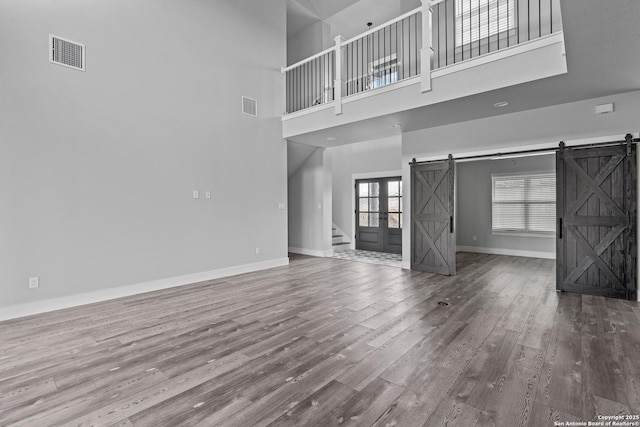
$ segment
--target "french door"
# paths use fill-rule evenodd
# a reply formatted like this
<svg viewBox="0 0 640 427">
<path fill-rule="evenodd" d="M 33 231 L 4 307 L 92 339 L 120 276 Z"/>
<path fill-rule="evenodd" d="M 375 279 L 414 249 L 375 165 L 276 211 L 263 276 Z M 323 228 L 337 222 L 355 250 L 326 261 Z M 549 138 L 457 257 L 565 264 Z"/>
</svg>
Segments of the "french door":
<svg viewBox="0 0 640 427">
<path fill-rule="evenodd" d="M 356 180 L 356 249 L 402 254 L 402 181 L 400 176 L 391 178 L 383 178 Z"/>
<path fill-rule="evenodd" d="M 558 290 L 633 300 L 637 298 L 636 279 L 636 217 L 637 213 L 636 182 L 636 148 L 630 141 L 626 144 L 594 148 L 561 148 L 557 154 L 557 218 L 558 222 L 557 241 L 557 278 L 556 285 Z"/>
</svg>

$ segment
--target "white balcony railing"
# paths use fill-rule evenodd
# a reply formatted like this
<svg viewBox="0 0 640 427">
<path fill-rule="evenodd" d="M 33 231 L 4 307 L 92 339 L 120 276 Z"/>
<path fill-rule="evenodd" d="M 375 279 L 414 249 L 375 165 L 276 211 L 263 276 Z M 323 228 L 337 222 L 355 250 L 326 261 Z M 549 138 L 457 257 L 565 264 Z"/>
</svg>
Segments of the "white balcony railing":
<svg viewBox="0 0 640 427">
<path fill-rule="evenodd" d="M 559 0 L 423 0 L 423 6 L 347 41 L 338 36 L 334 47 L 283 69 L 286 79 L 286 113 L 289 114 L 324 104 L 334 104 L 336 115 L 342 112 L 342 98 L 390 85 L 421 75 L 421 90 L 428 91 L 431 87 L 431 71 L 493 52 L 550 34 L 561 30 Z"/>
<path fill-rule="evenodd" d="M 500 50 L 562 30 L 559 0 L 441 0 L 432 3 L 432 69 L 437 69 Z"/>
<path fill-rule="evenodd" d="M 348 96 L 391 84 L 420 74 L 420 55 L 422 27 L 419 8 L 409 13 L 343 43 L 343 67 L 345 83 L 343 95 Z"/>
</svg>

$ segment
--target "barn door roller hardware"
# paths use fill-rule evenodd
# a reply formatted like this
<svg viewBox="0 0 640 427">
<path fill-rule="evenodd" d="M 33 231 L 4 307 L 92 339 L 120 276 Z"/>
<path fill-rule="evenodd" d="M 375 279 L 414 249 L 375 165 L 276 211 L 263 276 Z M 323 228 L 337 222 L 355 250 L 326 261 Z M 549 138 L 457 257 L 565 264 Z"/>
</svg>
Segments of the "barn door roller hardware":
<svg viewBox="0 0 640 427">
<path fill-rule="evenodd" d="M 558 152 L 559 148 L 543 148 L 541 149 L 537 149 L 517 151 L 501 152 L 490 154 L 468 156 L 453 158 L 453 160 L 467 160 L 487 158 L 494 158 L 504 156 L 523 155 L 539 153 L 554 153 Z M 572 146 L 566 147 L 566 149 L 591 148 L 609 146 L 619 144 L 627 144 L 628 146 L 627 150 L 630 155 L 630 144 L 640 142 L 640 138 L 633 138 L 632 134 L 627 134 L 624 141 L 614 141 L 602 143 L 596 143 Z M 448 161 L 450 158 L 445 158 L 441 159 L 424 161 L 417 161 L 415 157 L 408 165 L 412 165 L 432 163 Z M 560 143 L 564 145 L 564 141 Z"/>
</svg>

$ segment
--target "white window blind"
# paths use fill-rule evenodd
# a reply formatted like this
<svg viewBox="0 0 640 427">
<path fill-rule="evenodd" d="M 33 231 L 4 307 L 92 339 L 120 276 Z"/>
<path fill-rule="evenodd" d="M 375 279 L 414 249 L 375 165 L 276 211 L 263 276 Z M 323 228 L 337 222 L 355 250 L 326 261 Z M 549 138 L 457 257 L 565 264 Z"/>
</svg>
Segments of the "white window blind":
<svg viewBox="0 0 640 427">
<path fill-rule="evenodd" d="M 530 174 L 508 175 L 492 175 L 492 231 L 507 232 L 544 233 L 548 234 L 555 233 L 556 211 L 556 180 L 555 173 L 532 173 Z"/>
<path fill-rule="evenodd" d="M 514 28 L 515 24 L 515 4 L 514 0 L 455 0 L 456 28 L 455 38 L 456 46 L 460 46 L 486 38 Z"/>
</svg>

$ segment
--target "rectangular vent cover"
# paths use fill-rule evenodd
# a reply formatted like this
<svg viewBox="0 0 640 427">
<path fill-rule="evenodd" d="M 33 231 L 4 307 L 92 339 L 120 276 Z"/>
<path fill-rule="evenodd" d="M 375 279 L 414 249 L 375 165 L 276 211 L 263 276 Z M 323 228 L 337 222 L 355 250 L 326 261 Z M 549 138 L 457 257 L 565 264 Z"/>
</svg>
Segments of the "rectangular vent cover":
<svg viewBox="0 0 640 427">
<path fill-rule="evenodd" d="M 85 45 L 61 38 L 53 35 L 49 35 L 49 62 L 60 65 L 82 71 L 85 71 Z"/>
<path fill-rule="evenodd" d="M 257 105 L 257 100 L 242 96 L 242 113 L 249 116 L 256 117 L 258 116 Z"/>
</svg>

